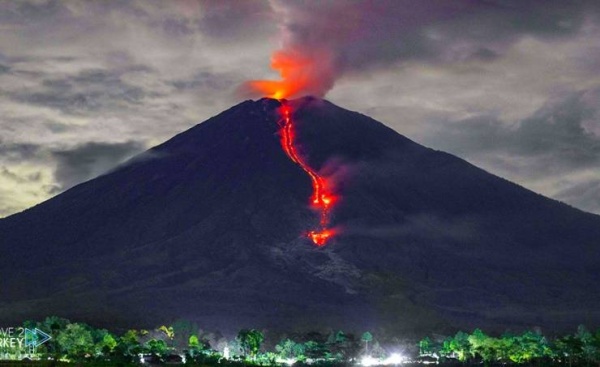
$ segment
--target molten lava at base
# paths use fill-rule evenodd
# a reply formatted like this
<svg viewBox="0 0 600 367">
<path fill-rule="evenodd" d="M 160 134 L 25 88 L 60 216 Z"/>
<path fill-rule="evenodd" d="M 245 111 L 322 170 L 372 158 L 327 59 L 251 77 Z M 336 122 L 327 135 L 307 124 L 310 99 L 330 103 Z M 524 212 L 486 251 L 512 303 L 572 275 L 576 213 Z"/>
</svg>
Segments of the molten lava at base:
<svg viewBox="0 0 600 367">
<path fill-rule="evenodd" d="M 330 209 L 336 198 L 331 192 L 331 188 L 328 185 L 328 181 L 311 168 L 298 154 L 295 144 L 295 135 L 294 124 L 291 116 L 292 108 L 283 100 L 279 100 L 282 104 L 279 110 L 283 118 L 281 121 L 281 144 L 283 149 L 286 154 L 293 162 L 297 164 L 308 174 L 312 181 L 313 193 L 311 200 L 311 206 L 320 213 L 319 229 L 308 232 L 307 236 L 318 246 L 324 246 L 335 233 L 334 229 L 328 228 L 330 221 Z"/>
</svg>

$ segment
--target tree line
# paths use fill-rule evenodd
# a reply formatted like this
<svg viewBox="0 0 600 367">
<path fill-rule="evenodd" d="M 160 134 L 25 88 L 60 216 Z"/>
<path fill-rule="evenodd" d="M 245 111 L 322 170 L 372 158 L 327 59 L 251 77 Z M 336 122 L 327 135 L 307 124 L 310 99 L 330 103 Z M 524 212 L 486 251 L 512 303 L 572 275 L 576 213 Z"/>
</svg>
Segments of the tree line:
<svg viewBox="0 0 600 367">
<path fill-rule="evenodd" d="M 600 366 L 600 328 L 594 332 L 590 331 L 581 324 L 573 334 L 551 337 L 544 336 L 540 330 L 530 330 L 519 333 L 505 333 L 497 337 L 491 336 L 476 328 L 471 334 L 460 331 L 449 337 L 426 337 L 419 341 L 419 352 L 422 357 L 432 357 L 442 362 L 458 362 L 469 364 L 481 362 L 487 365 L 494 364 L 500 365 L 513 364 L 557 365 L 572 366 Z"/>
<path fill-rule="evenodd" d="M 154 329 L 132 329 L 117 333 L 55 316 L 51 316 L 39 322 L 28 321 L 23 324 L 23 328 L 43 330 L 53 338 L 38 347 L 33 355 L 22 348 L 0 348 L 0 359 L 34 359 L 73 362 L 95 361 L 115 365 L 138 364 L 143 357 L 155 362 L 179 362 L 207 366 L 219 364 L 223 366 L 305 364 L 325 365 L 329 364 L 356 363 L 368 357 L 373 365 L 397 353 L 405 354 L 406 360 L 416 362 L 433 362 L 450 365 L 541 365 L 582 366 L 590 367 L 600 365 L 600 329 L 594 332 L 580 325 L 573 334 L 551 337 L 547 337 L 539 330 L 531 330 L 520 333 L 505 333 L 499 336 L 488 335 L 479 328 L 470 333 L 460 331 L 452 336 L 430 336 L 413 342 L 395 337 L 378 340 L 368 331 L 357 335 L 341 331 L 297 333 L 282 336 L 255 329 L 242 329 L 233 337 L 228 338 L 219 333 L 206 332 L 190 321 L 178 321 L 170 325 L 162 325 Z"/>
<path fill-rule="evenodd" d="M 359 337 L 339 331 L 326 334 L 315 332 L 281 338 L 277 344 L 265 346 L 265 332 L 255 329 L 241 329 L 235 337 L 229 339 L 219 333 L 205 332 L 193 323 L 186 321 L 179 321 L 171 325 L 163 325 L 151 330 L 141 329 L 131 329 L 118 334 L 83 323 L 71 321 L 62 317 L 51 316 L 39 322 L 28 321 L 23 324 L 23 328 L 42 330 L 52 337 L 49 341 L 37 347 L 34 355 L 24 348 L 0 349 L 0 359 L 33 359 L 69 362 L 109 362 L 115 365 L 134 364 L 142 362 L 142 358 L 155 362 L 181 361 L 176 358 L 181 358 L 188 364 L 214 365 L 233 364 L 279 365 L 292 363 L 321 362 L 340 363 L 356 359 L 365 346 L 376 354 L 384 352 L 377 343 L 369 347 L 373 340 L 372 334 L 366 332 Z"/>
</svg>

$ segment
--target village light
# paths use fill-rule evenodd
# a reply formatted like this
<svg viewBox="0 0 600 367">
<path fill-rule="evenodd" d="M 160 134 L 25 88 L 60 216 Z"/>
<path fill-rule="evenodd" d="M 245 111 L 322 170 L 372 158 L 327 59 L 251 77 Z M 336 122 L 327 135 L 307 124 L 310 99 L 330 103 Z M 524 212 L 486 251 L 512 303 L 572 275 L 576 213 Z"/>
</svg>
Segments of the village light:
<svg viewBox="0 0 600 367">
<path fill-rule="evenodd" d="M 397 353 L 393 353 L 386 359 L 382 362 L 382 364 L 387 365 L 396 365 L 404 362 L 405 361 L 405 357 L 400 354 Z"/>
</svg>

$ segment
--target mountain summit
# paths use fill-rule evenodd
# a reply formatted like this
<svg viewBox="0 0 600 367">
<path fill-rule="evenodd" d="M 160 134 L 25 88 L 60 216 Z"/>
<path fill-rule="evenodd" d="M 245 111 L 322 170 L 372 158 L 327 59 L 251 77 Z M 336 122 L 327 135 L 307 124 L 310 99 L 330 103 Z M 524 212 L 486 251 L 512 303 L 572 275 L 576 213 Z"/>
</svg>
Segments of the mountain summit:
<svg viewBox="0 0 600 367">
<path fill-rule="evenodd" d="M 312 178 L 287 156 L 280 142 L 281 102 L 271 99 L 243 102 L 151 149 L 102 176 L 79 185 L 54 198 L 21 213 L 0 220 L 0 277 L 2 281 L 0 324 L 9 324 L 53 314 L 106 326 L 153 326 L 179 318 L 197 321 L 203 328 L 233 331 L 246 327 L 289 329 L 342 328 L 346 330 L 382 329 L 394 333 L 477 327 L 496 328 L 539 326 L 562 330 L 583 323 L 593 326 L 600 322 L 600 250 L 600 217 L 571 208 L 490 174 L 452 155 L 423 147 L 370 118 L 319 99 L 308 97 L 291 101 L 298 151 L 308 166 L 333 181 L 339 199 L 329 216 L 336 235 L 323 247 L 314 246 L 305 231 L 318 225 L 319 217 L 309 205 Z"/>
</svg>

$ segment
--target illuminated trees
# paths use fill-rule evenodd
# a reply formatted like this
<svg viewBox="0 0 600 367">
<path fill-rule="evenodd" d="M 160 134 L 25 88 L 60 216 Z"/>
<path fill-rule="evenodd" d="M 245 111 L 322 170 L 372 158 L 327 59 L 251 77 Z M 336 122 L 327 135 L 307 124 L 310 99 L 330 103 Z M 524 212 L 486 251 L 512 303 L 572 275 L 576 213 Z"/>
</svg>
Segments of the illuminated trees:
<svg viewBox="0 0 600 367">
<path fill-rule="evenodd" d="M 329 349 L 333 358 L 340 361 L 348 361 L 355 358 L 360 352 L 360 343 L 354 335 L 350 334 L 346 334 L 342 331 L 339 331 L 330 335 L 327 342 L 327 346 Z"/>
<path fill-rule="evenodd" d="M 548 348 L 546 340 L 540 332 L 526 331 L 522 335 L 515 338 L 515 343 L 513 343 L 513 348 L 511 348 L 511 354 L 509 357 L 513 362 L 520 363 L 528 362 L 532 360 L 541 358 L 548 354 Z"/>
<path fill-rule="evenodd" d="M 265 338 L 262 332 L 255 329 L 242 329 L 233 343 L 228 345 L 226 340 L 218 335 L 204 334 L 192 324 L 176 327 L 162 326 L 153 330 L 130 330 L 118 337 L 103 329 L 96 329 L 83 323 L 72 323 L 64 319 L 52 317 L 40 323 L 28 321 L 22 326 L 32 329 L 39 328 L 57 335 L 48 343 L 38 347 L 38 358 L 52 357 L 56 359 L 66 357 L 73 360 L 95 359 L 119 365 L 126 361 L 138 363 L 140 354 L 150 353 L 157 356 L 156 360 L 167 358 L 170 354 L 187 352 L 188 363 L 206 367 L 219 365 L 232 366 L 239 362 L 239 356 L 243 354 L 253 365 L 274 366 L 278 358 L 316 365 L 355 361 L 360 351 L 370 349 L 370 356 L 383 360 L 387 354 L 370 333 L 365 333 L 359 338 L 341 331 L 332 332 L 327 336 L 318 332 L 313 332 L 300 336 L 298 341 L 288 338 L 282 340 L 270 351 L 259 352 Z M 418 342 L 419 352 L 425 362 L 432 357 L 442 356 L 440 362 L 455 366 L 458 360 L 471 366 L 483 362 L 485 366 L 527 365 L 531 366 L 560 365 L 567 367 L 586 367 L 597 366 L 600 362 L 600 330 L 593 332 L 580 325 L 575 333 L 549 340 L 539 331 L 525 331 L 519 334 L 506 333 L 498 337 L 489 336 L 478 328 L 469 334 L 459 331 L 453 336 L 445 338 L 441 346 L 438 338 L 432 339 L 426 337 Z M 169 346 L 169 342 L 185 337 L 186 341 L 175 346 Z M 222 353 L 211 350 L 209 340 L 213 342 Z M 233 361 L 227 362 L 229 355 L 225 349 L 233 351 Z M 10 358 L 19 358 L 18 352 Z M 398 338 L 393 338 L 394 343 L 398 345 Z M 390 343 L 390 338 L 383 343 Z M 181 330 L 179 335 L 176 330 Z"/>
<path fill-rule="evenodd" d="M 482 361 L 488 362 L 493 361 L 497 359 L 498 351 L 498 339 L 489 336 L 485 334 L 479 329 L 475 329 L 472 334 L 468 336 L 468 340 L 470 345 L 470 352 L 473 357 L 481 357 Z"/>
<path fill-rule="evenodd" d="M 92 336 L 94 340 L 94 356 L 105 357 L 113 354 L 118 343 L 115 337 L 105 329 L 97 329 L 99 330 L 91 329 Z"/>
<path fill-rule="evenodd" d="M 132 361 L 136 359 L 138 354 L 142 352 L 141 346 L 139 340 L 140 333 L 136 330 L 129 330 L 123 335 L 119 338 L 118 343 L 116 349 L 127 359 Z"/>
<path fill-rule="evenodd" d="M 371 333 L 367 331 L 368 332 L 363 333 L 361 337 L 361 339 L 364 343 L 365 341 L 365 354 L 369 354 L 368 344 L 373 340 L 373 337 Z"/>
<path fill-rule="evenodd" d="M 148 353 L 158 356 L 165 356 L 169 350 L 169 348 L 165 340 L 155 339 L 149 339 L 144 345 Z"/>
<path fill-rule="evenodd" d="M 428 337 L 424 337 L 419 343 L 419 352 L 420 356 L 424 356 L 433 354 L 432 345 L 431 339 Z"/>
<path fill-rule="evenodd" d="M 56 359 L 60 357 L 61 349 L 57 340 L 59 333 L 66 328 L 70 321 L 64 318 L 59 317 L 55 316 L 50 316 L 43 319 L 45 320 L 38 324 L 40 329 L 48 333 L 52 338 L 51 340 L 44 344 L 44 346 L 49 354 L 54 356 Z"/>
<path fill-rule="evenodd" d="M 189 337 L 188 344 L 188 349 L 189 353 L 192 358 L 194 357 L 201 351 L 201 347 L 200 342 L 197 335 L 192 335 Z"/>
<path fill-rule="evenodd" d="M 275 346 L 275 349 L 280 358 L 285 359 L 292 359 L 301 360 L 305 359 L 305 346 L 301 343 L 297 343 L 290 339 L 285 339 Z"/>
<path fill-rule="evenodd" d="M 68 357 L 79 361 L 85 357 L 90 357 L 94 351 L 94 341 L 91 332 L 81 324 L 73 323 L 75 324 L 68 324 L 65 329 L 60 332 L 57 337 L 57 341 L 63 351 Z"/>
<path fill-rule="evenodd" d="M 309 340 L 304 344 L 305 352 L 307 358 L 316 359 L 314 360 L 325 358 L 327 357 L 329 353 L 324 343 L 318 340 Z"/>
<path fill-rule="evenodd" d="M 468 339 L 469 335 L 459 330 L 454 337 L 449 337 L 444 340 L 442 348 L 440 352 L 443 356 L 452 358 L 456 358 L 460 361 L 463 362 L 467 360 L 471 353 L 470 344 Z"/>
<path fill-rule="evenodd" d="M 204 340 L 200 337 L 198 325 L 192 322 L 187 320 L 182 319 L 174 322 L 171 328 L 173 335 L 171 343 L 172 347 L 178 350 L 183 350 L 188 348 L 191 335 L 196 335 L 198 339 L 202 350 L 204 345 Z"/>
<path fill-rule="evenodd" d="M 239 343 L 245 356 L 250 357 L 254 359 L 259 351 L 263 341 L 264 341 L 264 337 L 263 333 L 257 330 L 253 329 L 241 329 L 236 339 Z"/>
<path fill-rule="evenodd" d="M 593 362 L 597 363 L 600 359 L 600 342 L 597 338 L 600 334 L 600 329 L 595 336 L 590 332 L 581 324 L 576 331 L 575 338 L 578 342 L 580 349 L 580 353 L 581 357 L 585 360 L 588 366 Z"/>
</svg>

